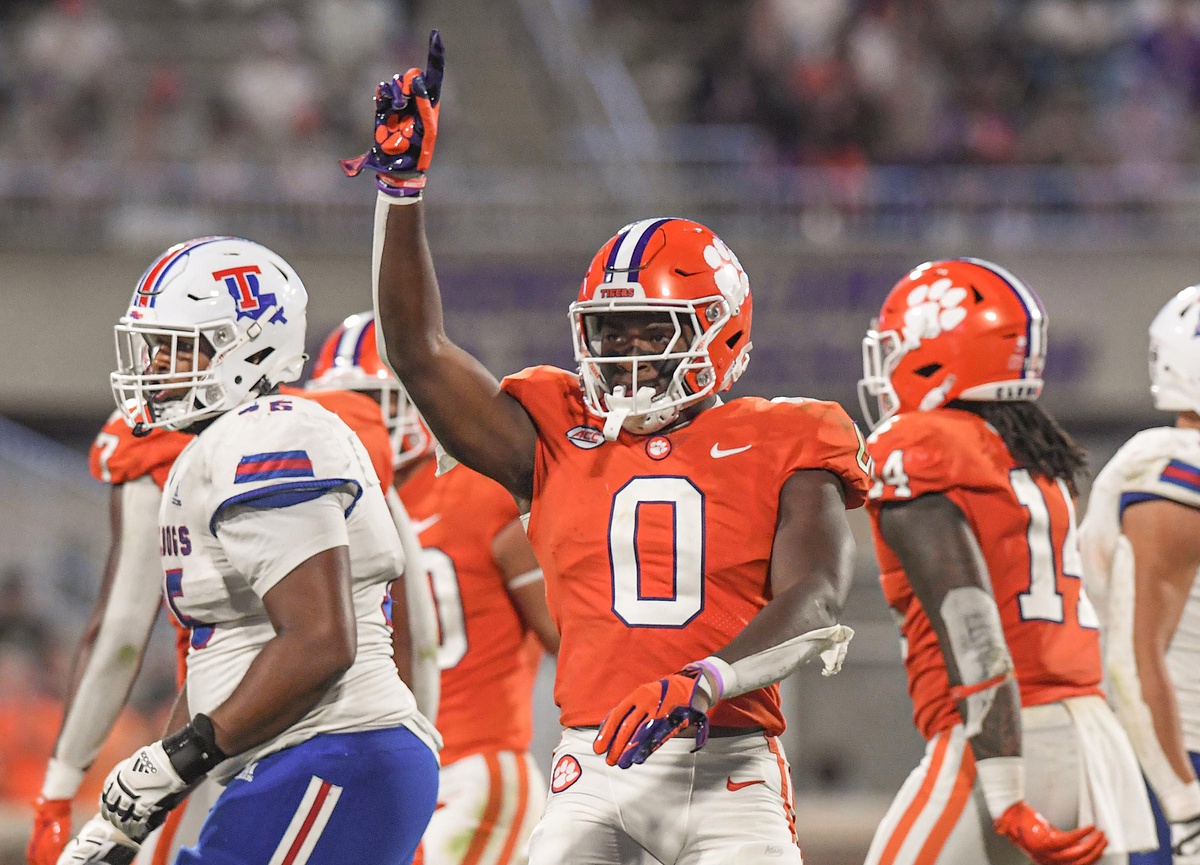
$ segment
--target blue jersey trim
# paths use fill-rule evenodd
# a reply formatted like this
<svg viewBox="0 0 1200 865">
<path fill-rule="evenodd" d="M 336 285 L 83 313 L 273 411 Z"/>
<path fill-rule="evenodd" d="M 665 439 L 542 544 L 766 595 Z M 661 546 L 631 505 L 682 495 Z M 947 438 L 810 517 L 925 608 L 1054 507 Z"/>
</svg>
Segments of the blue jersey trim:
<svg viewBox="0 0 1200 865">
<path fill-rule="evenodd" d="M 1124 511 L 1128 506 L 1145 501 L 1158 500 L 1163 500 L 1172 501 L 1164 496 L 1158 494 L 1146 492 L 1126 492 L 1121 495 L 1119 506 L 1119 515 L 1123 515 Z"/>
<path fill-rule="evenodd" d="M 362 485 L 356 480 L 345 478 L 332 478 L 275 484 L 237 494 L 225 500 L 215 509 L 209 525 L 211 534 L 216 535 L 216 524 L 225 509 L 239 505 L 250 506 L 262 509 L 287 507 L 315 499 L 339 487 L 350 485 L 355 488 L 355 496 L 349 507 L 345 511 L 345 516 L 349 517 L 363 494 Z"/>
</svg>

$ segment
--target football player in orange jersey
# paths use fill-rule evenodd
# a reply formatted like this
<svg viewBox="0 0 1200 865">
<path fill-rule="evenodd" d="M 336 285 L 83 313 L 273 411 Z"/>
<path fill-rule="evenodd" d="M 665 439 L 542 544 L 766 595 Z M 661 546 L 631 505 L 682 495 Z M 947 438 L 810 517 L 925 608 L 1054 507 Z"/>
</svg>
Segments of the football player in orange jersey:
<svg viewBox="0 0 1200 865">
<path fill-rule="evenodd" d="M 378 172 L 374 271 L 383 351 L 441 444 L 462 463 L 494 479 L 531 506 L 529 535 L 545 574 L 549 608 L 562 636 L 554 691 L 566 730 L 553 759 L 551 796 L 530 844 L 532 865 L 651 861 L 680 863 L 802 861 L 795 840 L 789 771 L 777 738 L 784 726 L 776 682 L 821 653 L 830 672 L 839 668 L 851 631 L 836 621 L 849 584 L 854 549 L 844 511 L 863 504 L 867 487 L 866 456 L 854 423 L 838 405 L 817 401 L 719 400 L 744 370 L 749 357 L 752 301 L 747 277 L 732 251 L 706 227 L 680 218 L 640 220 L 623 229 L 599 250 L 570 309 L 578 372 L 536 366 L 500 382 L 445 335 L 420 198 L 435 135 L 442 68 L 440 39 L 434 34 L 427 71 L 412 70 L 377 89 L 375 147 L 344 166 L 352 174 L 366 167 Z"/>
<path fill-rule="evenodd" d="M 28 865 L 54 865 L 71 834 L 71 804 L 84 776 L 113 727 L 133 685 L 162 599 L 163 574 L 159 558 L 158 510 L 163 485 L 175 459 L 194 436 L 155 428 L 138 437 L 117 410 L 97 435 L 88 457 L 92 474 L 99 481 L 111 485 L 109 515 L 111 530 L 110 548 L 98 597 L 75 653 L 62 726 L 35 809 L 34 825 L 27 851 Z M 311 398 L 341 417 L 359 436 L 385 483 L 390 482 L 393 445 L 376 403 L 360 394 L 343 391 L 310 393 L 283 386 L 289 394 Z M 209 796 L 198 790 L 169 817 L 162 831 L 142 846 L 138 861 L 155 865 L 171 861 L 180 845 L 194 842 L 199 826 L 219 790 L 214 784 Z M 178 680 L 182 686 L 190 631 L 176 623 Z M 160 263 L 175 256 L 172 249 L 153 264 L 147 275 Z"/>
<path fill-rule="evenodd" d="M 1043 387 L 1047 320 L 1042 303 L 1028 286 L 999 266 L 975 258 L 924 263 L 895 284 L 864 344 L 863 412 L 874 421 L 867 445 L 875 471 L 869 502 L 885 598 L 900 624 L 915 725 L 928 742 L 926 757 L 906 782 L 875 834 L 867 865 L 892 865 L 1029 862 L 1045 865 L 1083 865 L 1100 860 L 1123 862 L 1128 852 L 1152 843 L 1145 799 L 1130 745 L 1103 699 L 1097 621 L 1083 588 L 1073 499 L 1085 456 L 1058 424 L 1035 403 Z"/>
<path fill-rule="evenodd" d="M 439 806 L 422 840 L 425 865 L 517 865 L 526 861 L 529 835 L 543 807 L 547 790 L 529 750 L 532 733 L 532 689 L 543 650 L 556 654 L 559 640 L 546 604 L 542 573 L 527 539 L 513 497 L 497 483 L 461 465 L 438 476 L 432 439 L 399 381 L 378 357 L 373 315 L 366 313 L 347 318 L 322 345 L 309 388 L 332 387 L 369 392 L 384 404 L 396 447 L 395 485 L 422 543 L 424 561 L 436 600 L 439 639 L 437 658 L 441 673 L 441 695 L 436 722 L 443 741 Z"/>
</svg>

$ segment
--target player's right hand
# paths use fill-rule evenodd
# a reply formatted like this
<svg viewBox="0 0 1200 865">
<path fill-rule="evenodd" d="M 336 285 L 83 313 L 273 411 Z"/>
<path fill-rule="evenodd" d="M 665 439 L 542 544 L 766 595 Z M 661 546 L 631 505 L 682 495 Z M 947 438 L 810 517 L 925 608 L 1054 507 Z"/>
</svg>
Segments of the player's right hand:
<svg viewBox="0 0 1200 865">
<path fill-rule="evenodd" d="M 1173 865 L 1200 865 L 1200 814 L 1189 820 L 1170 823 L 1171 842 L 1173 854 Z"/>
<path fill-rule="evenodd" d="M 58 859 L 71 835 L 71 804 L 69 800 L 38 798 L 35 802 L 35 809 L 33 829 L 26 853 L 28 865 L 53 865 Z"/>
<path fill-rule="evenodd" d="M 994 830 L 1008 839 L 1038 865 L 1090 865 L 1100 859 L 1107 845 L 1107 839 L 1103 832 L 1091 825 L 1067 831 L 1054 827 L 1025 801 L 1017 801 L 994 821 Z"/>
<path fill-rule="evenodd" d="M 444 72 L 444 46 L 438 31 L 434 30 L 430 35 L 427 65 L 424 71 L 414 67 L 378 85 L 376 90 L 374 143 L 370 150 L 360 156 L 340 161 L 344 172 L 353 178 L 365 168 L 375 171 L 377 185 L 381 191 L 397 197 L 413 197 L 419 195 L 425 184 L 425 172 L 429 168 L 436 144 L 440 109 L 440 94 Z"/>
<path fill-rule="evenodd" d="M 132 840 L 103 817 L 97 815 L 85 824 L 76 838 L 69 842 L 57 860 L 57 865 L 130 865 L 136 857 L 141 845 Z"/>
</svg>

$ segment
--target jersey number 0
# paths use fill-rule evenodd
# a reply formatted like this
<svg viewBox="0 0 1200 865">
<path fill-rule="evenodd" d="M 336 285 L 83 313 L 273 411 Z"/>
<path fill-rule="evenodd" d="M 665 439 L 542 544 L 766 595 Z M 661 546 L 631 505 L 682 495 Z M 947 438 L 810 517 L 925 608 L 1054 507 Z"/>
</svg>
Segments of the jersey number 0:
<svg viewBox="0 0 1200 865">
<path fill-rule="evenodd" d="M 681 628 L 698 615 L 704 607 L 703 574 L 705 560 L 704 495 L 688 478 L 680 477 L 644 476 L 633 478 L 614 495 L 609 528 L 609 546 L 614 612 L 627 626 Z M 673 594 L 669 597 L 645 596 L 642 590 L 643 576 L 638 550 L 639 509 L 646 504 L 670 505 L 673 515 Z"/>
</svg>

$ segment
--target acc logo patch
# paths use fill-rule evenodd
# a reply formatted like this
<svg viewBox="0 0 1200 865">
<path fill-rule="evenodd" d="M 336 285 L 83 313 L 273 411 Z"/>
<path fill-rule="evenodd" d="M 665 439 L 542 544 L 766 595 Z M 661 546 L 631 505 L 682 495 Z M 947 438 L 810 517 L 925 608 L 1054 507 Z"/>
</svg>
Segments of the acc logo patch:
<svg viewBox="0 0 1200 865">
<path fill-rule="evenodd" d="M 566 436 L 571 443 L 582 449 L 592 449 L 598 447 L 604 443 L 604 437 L 602 431 L 594 427 L 583 425 L 579 425 L 567 431 Z"/>
<path fill-rule="evenodd" d="M 578 760 L 569 754 L 561 757 L 557 762 L 552 773 L 551 792 L 556 793 L 563 792 L 571 786 L 581 777 L 582 771 Z"/>
<path fill-rule="evenodd" d="M 656 460 L 662 460 L 670 454 L 672 449 L 671 441 L 666 436 L 653 436 L 646 442 L 646 451 L 647 455 Z"/>
</svg>

